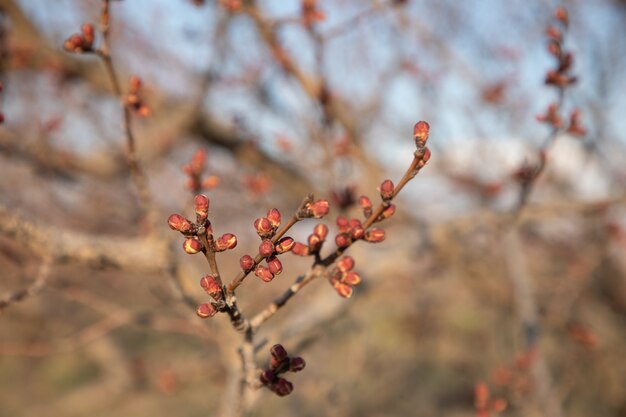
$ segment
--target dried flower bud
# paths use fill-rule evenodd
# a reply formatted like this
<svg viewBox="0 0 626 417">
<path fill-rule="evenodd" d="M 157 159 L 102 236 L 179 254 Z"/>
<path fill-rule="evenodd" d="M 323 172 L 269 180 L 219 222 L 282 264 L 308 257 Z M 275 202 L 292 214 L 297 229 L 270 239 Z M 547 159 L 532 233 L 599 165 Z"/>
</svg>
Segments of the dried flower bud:
<svg viewBox="0 0 626 417">
<path fill-rule="evenodd" d="M 274 344 L 270 349 L 270 353 L 273 358 L 278 362 L 282 362 L 284 359 L 288 357 L 288 354 L 285 348 L 280 344 Z"/>
<path fill-rule="evenodd" d="M 275 247 L 273 243 L 268 239 L 264 239 L 259 246 L 259 253 L 264 259 L 273 255 L 275 251 Z"/>
<path fill-rule="evenodd" d="M 335 238 L 335 242 L 338 248 L 344 248 L 348 247 L 351 243 L 351 239 L 348 233 L 339 233 Z"/>
<path fill-rule="evenodd" d="M 188 254 L 195 254 L 203 250 L 203 246 L 201 242 L 195 238 L 187 238 L 183 243 L 183 247 L 184 251 Z"/>
<path fill-rule="evenodd" d="M 261 374 L 259 378 L 260 382 L 265 385 L 268 385 L 276 381 L 276 375 L 271 370 L 267 369 L 261 373 Z"/>
<path fill-rule="evenodd" d="M 178 214 L 171 214 L 168 219 L 168 224 L 171 229 L 183 233 L 187 233 L 192 231 L 192 226 L 191 222 L 184 217 Z"/>
<path fill-rule="evenodd" d="M 355 286 L 360 284 L 361 282 L 361 278 L 359 274 L 353 271 L 349 271 L 351 272 L 348 272 L 342 277 L 341 282 L 347 284 L 351 286 Z"/>
<path fill-rule="evenodd" d="M 237 239 L 235 235 L 230 233 L 226 233 L 220 237 L 215 241 L 214 248 L 216 252 L 219 252 L 235 248 L 237 245 Z"/>
<path fill-rule="evenodd" d="M 336 220 L 336 223 L 338 227 L 340 232 L 345 232 L 349 231 L 350 228 L 349 221 L 345 216 L 338 216 Z"/>
<path fill-rule="evenodd" d="M 269 282 L 274 278 L 274 274 L 266 267 L 261 265 L 258 265 L 255 270 L 255 275 L 260 278 L 265 282 Z"/>
<path fill-rule="evenodd" d="M 194 203 L 195 211 L 198 217 L 202 219 L 206 219 L 208 215 L 209 207 L 209 200 L 207 196 L 202 194 L 197 194 L 194 199 Z"/>
<path fill-rule="evenodd" d="M 391 217 L 395 212 L 396 211 L 396 207 L 394 204 L 390 204 L 387 208 L 385 208 L 381 214 L 382 219 L 387 219 Z"/>
<path fill-rule="evenodd" d="M 385 237 L 385 231 L 382 229 L 375 228 L 366 232 L 365 237 L 364 239 L 369 242 L 374 243 L 378 243 L 384 241 Z"/>
<path fill-rule="evenodd" d="M 385 179 L 381 184 L 379 188 L 380 194 L 383 201 L 387 201 L 393 198 L 394 192 L 394 185 L 392 181 L 388 179 Z"/>
<path fill-rule="evenodd" d="M 217 300 L 222 298 L 222 289 L 219 283 L 214 275 L 206 275 L 200 280 L 200 284 L 203 289 L 210 295 Z"/>
<path fill-rule="evenodd" d="M 277 258 L 277 257 L 273 256 L 266 260 L 267 262 L 268 268 L 271 273 L 275 275 L 279 275 L 282 271 L 283 269 L 281 261 Z"/>
<path fill-rule="evenodd" d="M 353 269 L 355 263 L 353 258 L 349 256 L 345 256 L 341 258 L 336 262 L 337 267 L 343 272 L 347 272 Z"/>
<path fill-rule="evenodd" d="M 304 359 L 300 357 L 293 357 L 292 359 L 291 357 L 289 369 L 292 372 L 298 372 L 304 369 L 306 365 L 306 363 Z"/>
<path fill-rule="evenodd" d="M 265 238 L 271 237 L 274 232 L 274 228 L 271 222 L 268 218 L 262 217 L 264 218 L 259 218 L 255 220 L 254 225 L 257 233 L 260 237 Z"/>
<path fill-rule="evenodd" d="M 279 378 L 276 382 L 272 387 L 273 392 L 280 396 L 285 396 L 290 394 L 293 390 L 293 384 L 285 379 L 283 378 Z"/>
<path fill-rule="evenodd" d="M 214 316 L 217 312 L 217 311 L 213 305 L 204 303 L 198 306 L 196 313 L 200 318 L 206 318 Z"/>
<path fill-rule="evenodd" d="M 299 256 L 308 256 L 309 254 L 309 250 L 308 246 L 298 242 L 296 242 L 292 248 L 291 252 Z"/>
<path fill-rule="evenodd" d="M 343 283 L 339 281 L 338 281 L 333 284 L 333 285 L 336 291 L 341 297 L 346 298 L 350 298 L 353 292 L 353 290 L 351 286 L 345 283 Z"/>
<path fill-rule="evenodd" d="M 289 237 L 283 237 L 276 243 L 275 248 L 276 253 L 281 254 L 287 252 L 291 250 L 295 244 L 295 242 L 293 238 Z"/>
<path fill-rule="evenodd" d="M 313 230 L 313 233 L 319 237 L 321 241 L 325 240 L 328 234 L 329 229 L 328 228 L 325 224 L 320 223 L 315 226 Z"/>
<path fill-rule="evenodd" d="M 420 121 L 415 124 L 413 133 L 415 142 L 418 148 L 425 146 L 429 136 L 429 124 L 424 121 Z"/>
<path fill-rule="evenodd" d="M 312 217 L 317 218 L 321 218 L 327 214 L 328 214 L 329 210 L 329 202 L 326 200 L 319 200 L 309 205 L 310 212 Z"/>
<path fill-rule="evenodd" d="M 275 229 L 279 227 L 281 223 L 281 215 L 278 209 L 274 208 L 271 208 L 267 213 L 267 218 L 273 227 Z"/>
<path fill-rule="evenodd" d="M 250 271 L 255 266 L 255 262 L 253 258 L 249 255 L 245 255 L 240 258 L 240 267 L 246 272 Z"/>
</svg>

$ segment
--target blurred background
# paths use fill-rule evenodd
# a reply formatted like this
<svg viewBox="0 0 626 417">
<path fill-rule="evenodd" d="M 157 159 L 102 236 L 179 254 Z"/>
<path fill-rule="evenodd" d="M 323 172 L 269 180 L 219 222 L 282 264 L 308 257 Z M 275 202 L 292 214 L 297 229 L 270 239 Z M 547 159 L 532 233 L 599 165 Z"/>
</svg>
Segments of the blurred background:
<svg viewBox="0 0 626 417">
<path fill-rule="evenodd" d="M 150 115 L 133 114 L 132 124 L 161 230 L 150 236 L 126 160 L 121 108 L 101 61 L 93 54 L 69 54 L 62 43 L 86 22 L 99 26 L 101 0 L 0 0 L 1 110 L 6 120 L 0 129 L 0 416 L 190 416 L 229 415 L 229 392 L 237 385 L 239 336 L 222 315 L 203 321 L 180 298 L 178 284 L 196 301 L 207 301 L 197 282 L 207 271 L 205 260 L 180 251 L 181 238 L 167 229 L 166 218 L 174 211 L 191 217 L 194 208 L 184 167 L 206 155 L 202 187 L 211 200 L 211 220 L 216 233 L 235 233 L 240 244 L 217 259 L 227 280 L 238 272 L 240 256 L 255 253 L 259 242 L 251 223 L 275 206 L 288 218 L 308 192 L 332 201 L 327 223 L 332 226 L 337 215 L 360 216 L 354 200 L 364 193 L 377 202 L 378 186 L 385 177 L 397 182 L 413 158 L 412 126 L 420 119 L 430 122 L 432 159 L 397 199 L 398 212 L 384 224 L 388 238 L 381 245 L 359 244 L 349 250 L 364 281 L 350 300 L 342 299 L 321 279 L 305 289 L 262 328 L 257 364 L 267 363 L 269 346 L 278 343 L 307 360 L 307 369 L 291 378 L 295 391 L 284 399 L 262 389 L 250 415 L 355 416 L 626 416 L 626 216 L 625 205 L 626 153 L 626 2 L 619 0 L 568 1 L 340 0 L 331 1 L 111 0 L 110 51 L 126 92 L 131 74 L 142 78 L 141 96 Z M 558 5 L 567 7 L 570 21 L 562 48 L 573 53 L 576 83 L 565 90 L 562 118 L 579 108 L 586 135 L 562 134 L 549 149 L 546 166 L 518 218 L 511 218 L 521 188 L 513 173 L 537 160 L 551 128 L 535 119 L 559 98 L 557 90 L 543 82 L 555 59 L 548 53 L 546 30 Z M 237 292 L 241 309 L 252 316 L 284 291 L 311 261 L 286 254 L 283 274 L 268 285 L 251 276 Z M 299 223 L 290 235 L 304 242 L 315 222 Z M 168 268 L 175 264 L 181 280 L 174 286 Z M 175 260 L 162 248 L 175 246 Z"/>
</svg>

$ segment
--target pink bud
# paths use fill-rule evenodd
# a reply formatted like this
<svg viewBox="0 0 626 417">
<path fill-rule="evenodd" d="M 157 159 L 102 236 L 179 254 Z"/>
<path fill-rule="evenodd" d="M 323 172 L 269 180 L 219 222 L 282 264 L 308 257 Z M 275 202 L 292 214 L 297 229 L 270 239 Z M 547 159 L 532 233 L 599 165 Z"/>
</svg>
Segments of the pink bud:
<svg viewBox="0 0 626 417">
<path fill-rule="evenodd" d="M 266 282 L 270 282 L 274 277 L 274 276 L 269 269 L 261 265 L 258 265 L 255 270 L 255 275 L 260 278 L 264 281 Z"/>
<path fill-rule="evenodd" d="M 264 259 L 273 255 L 275 251 L 275 247 L 273 243 L 268 239 L 264 239 L 259 246 L 259 253 Z"/>
<path fill-rule="evenodd" d="M 184 251 L 188 254 L 195 254 L 203 250 L 203 246 L 201 242 L 198 240 L 194 238 L 187 238 L 183 243 L 183 247 Z"/>
<path fill-rule="evenodd" d="M 267 214 L 267 218 L 270 222 L 274 229 L 278 228 L 280 226 L 281 220 L 281 215 L 278 209 L 274 208 L 273 208 L 269 210 Z"/>
<path fill-rule="evenodd" d="M 372 203 L 370 199 L 367 196 L 363 195 L 359 197 L 358 202 L 359 206 L 363 209 L 367 209 L 367 208 L 371 209 L 372 207 Z"/>
<path fill-rule="evenodd" d="M 298 242 L 296 242 L 293 247 L 291 251 L 296 255 L 301 256 L 308 256 L 309 254 L 309 250 L 308 246 Z"/>
<path fill-rule="evenodd" d="M 215 276 L 213 275 L 206 275 L 200 280 L 200 284 L 203 289 L 210 295 L 217 300 L 222 298 L 222 289 L 219 284 Z"/>
<path fill-rule="evenodd" d="M 293 390 L 293 384 L 285 379 L 283 378 L 278 378 L 277 382 L 272 386 L 272 390 L 278 395 L 281 396 L 285 396 L 290 394 Z"/>
<path fill-rule="evenodd" d="M 380 185 L 379 189 L 381 197 L 384 201 L 387 201 L 393 198 L 394 190 L 394 185 L 392 181 L 388 179 L 384 181 Z"/>
<path fill-rule="evenodd" d="M 194 201 L 195 211 L 199 218 L 203 219 L 207 218 L 209 209 L 209 200 L 207 196 L 202 194 L 195 195 Z"/>
<path fill-rule="evenodd" d="M 338 281 L 333 284 L 336 291 L 341 297 L 346 298 L 350 298 L 353 292 L 353 290 L 351 286 L 345 283 L 343 283 L 339 281 Z"/>
<path fill-rule="evenodd" d="M 313 233 L 318 236 L 321 240 L 325 240 L 328 234 L 329 229 L 328 228 L 325 224 L 320 223 L 315 226 L 313 230 Z"/>
<path fill-rule="evenodd" d="M 378 243 L 384 241 L 385 237 L 385 231 L 382 229 L 379 229 L 375 228 L 370 230 L 365 234 L 365 240 L 372 243 Z"/>
<path fill-rule="evenodd" d="M 414 127 L 414 136 L 415 142 L 418 147 L 423 147 L 428 139 L 429 135 L 429 125 L 426 121 L 421 121 L 416 123 Z"/>
<path fill-rule="evenodd" d="M 342 282 L 351 286 L 355 286 L 360 284 L 361 280 L 361 278 L 359 274 L 353 271 L 349 271 L 351 272 L 348 272 L 342 277 L 341 282 Z"/>
<path fill-rule="evenodd" d="M 237 244 L 237 240 L 236 236 L 230 233 L 226 233 L 220 237 L 215 241 L 215 252 L 219 252 L 235 248 Z"/>
<path fill-rule="evenodd" d="M 240 267 L 246 272 L 250 271 L 255 266 L 255 262 L 253 258 L 249 255 L 245 255 L 240 258 Z"/>
<path fill-rule="evenodd" d="M 365 229 L 361 226 L 357 226 L 359 227 L 352 228 L 350 231 L 350 236 L 354 242 L 354 240 L 359 240 L 363 238 L 365 234 Z"/>
<path fill-rule="evenodd" d="M 306 365 L 306 363 L 304 359 L 300 357 L 292 357 L 290 361 L 290 365 L 289 370 L 293 372 L 298 372 L 304 369 Z"/>
<path fill-rule="evenodd" d="M 431 152 L 429 148 L 425 146 L 424 151 L 422 158 L 422 162 L 426 163 L 427 162 L 428 162 L 431 156 Z"/>
<path fill-rule="evenodd" d="M 344 216 L 338 216 L 336 220 L 336 223 L 341 233 L 342 232 L 346 232 L 350 229 L 349 220 Z"/>
<path fill-rule="evenodd" d="M 275 248 L 276 253 L 281 254 L 289 251 L 292 250 L 293 246 L 295 245 L 295 241 L 290 237 L 283 237 L 276 243 Z"/>
<path fill-rule="evenodd" d="M 310 210 L 312 217 L 317 218 L 321 218 L 327 214 L 328 214 L 329 210 L 329 202 L 326 200 L 318 200 L 310 205 Z"/>
<path fill-rule="evenodd" d="M 276 376 L 271 370 L 267 369 L 266 368 L 261 374 L 259 378 L 260 382 L 265 385 L 268 385 L 272 383 L 276 380 Z"/>
<path fill-rule="evenodd" d="M 351 241 L 350 236 L 346 233 L 339 233 L 335 238 L 335 242 L 338 248 L 344 248 L 348 247 L 351 243 Z"/>
<path fill-rule="evenodd" d="M 196 311 L 197 315 L 202 318 L 206 318 L 214 316 L 217 312 L 217 310 L 210 304 L 203 304 L 199 305 Z"/>
<path fill-rule="evenodd" d="M 344 256 L 337 261 L 337 266 L 342 272 L 346 272 L 352 270 L 354 266 L 355 263 L 353 258 L 349 256 Z"/>
<path fill-rule="evenodd" d="M 273 256 L 267 259 L 268 270 L 274 275 L 279 275 L 282 271 L 283 269 L 282 264 L 278 258 L 274 256 Z"/>
<path fill-rule="evenodd" d="M 171 214 L 168 219 L 168 224 L 171 229 L 184 233 L 190 232 L 192 230 L 192 226 L 191 222 L 182 216 L 178 214 Z"/>
<path fill-rule="evenodd" d="M 396 206 L 394 204 L 390 204 L 387 208 L 384 209 L 381 215 L 382 218 L 385 219 L 389 218 L 394 214 L 396 210 Z"/>
<path fill-rule="evenodd" d="M 270 353 L 274 359 L 275 359 L 279 362 L 281 362 L 286 358 L 287 358 L 288 354 L 285 348 L 280 344 L 274 344 L 270 349 Z"/>
<path fill-rule="evenodd" d="M 308 242 L 309 250 L 312 252 L 318 252 L 323 242 L 317 234 L 312 234 L 308 236 Z"/>
<path fill-rule="evenodd" d="M 264 217 L 265 218 L 259 218 L 255 220 L 254 225 L 257 233 L 260 237 L 265 238 L 269 237 L 274 233 L 274 229 L 270 220 Z"/>
</svg>

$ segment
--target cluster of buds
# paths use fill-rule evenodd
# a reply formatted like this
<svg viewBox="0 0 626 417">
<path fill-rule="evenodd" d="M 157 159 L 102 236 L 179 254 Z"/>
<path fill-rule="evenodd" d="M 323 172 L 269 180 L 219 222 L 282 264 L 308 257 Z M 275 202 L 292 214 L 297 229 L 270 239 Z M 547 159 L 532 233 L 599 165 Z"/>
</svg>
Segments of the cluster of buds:
<svg viewBox="0 0 626 417">
<path fill-rule="evenodd" d="M 168 224 L 171 229 L 179 232 L 185 236 L 185 240 L 183 243 L 183 250 L 189 254 L 195 254 L 202 251 L 220 252 L 235 248 L 237 244 L 237 239 L 235 235 L 227 233 L 214 240 L 211 223 L 208 219 L 209 207 L 209 198 L 202 194 L 198 194 L 194 199 L 194 205 L 196 216 L 196 222 L 193 222 L 179 214 L 171 214 L 168 219 Z M 200 238 L 204 237 L 209 247 L 205 247 Z"/>
<path fill-rule="evenodd" d="M 129 81 L 129 88 L 128 92 L 125 97 L 124 101 L 126 106 L 134 111 L 139 115 L 143 117 L 147 117 L 150 116 L 151 112 L 150 108 L 146 105 L 144 100 L 141 94 L 142 87 L 142 83 L 141 79 L 137 76 L 132 76 Z"/>
<path fill-rule="evenodd" d="M 474 387 L 474 403 L 476 411 L 476 417 L 488 417 L 495 413 L 499 413 L 505 410 L 508 405 L 506 400 L 502 398 L 491 399 L 490 391 L 487 385 L 482 382 L 477 382 Z"/>
<path fill-rule="evenodd" d="M 63 48 L 67 51 L 73 53 L 77 53 L 92 52 L 95 38 L 95 31 L 93 25 L 86 23 L 81 26 L 81 33 L 77 33 L 73 34 L 63 42 Z"/>
<path fill-rule="evenodd" d="M 188 176 L 185 187 L 195 193 L 199 193 L 204 190 L 215 188 L 219 183 L 221 179 L 217 176 L 209 176 L 203 179 L 203 175 L 206 168 L 206 152 L 202 149 L 198 149 L 193 155 L 188 164 L 183 166 L 182 170 Z"/>
<path fill-rule="evenodd" d="M 278 259 L 278 255 L 291 251 L 295 243 L 291 237 L 283 237 L 279 239 L 275 239 L 275 235 L 281 223 L 281 215 L 278 209 L 272 208 L 267 213 L 266 217 L 257 218 L 254 222 L 254 227 L 261 240 L 258 251 L 260 258 L 266 260 L 266 265 L 259 264 L 255 259 L 248 255 L 244 255 L 240 260 L 240 265 L 245 274 L 254 269 L 255 275 L 266 282 L 270 282 L 275 276 L 280 274 L 283 269 L 281 261 Z"/>
<path fill-rule="evenodd" d="M 213 300 L 209 303 L 204 303 L 197 307 L 196 314 L 202 318 L 206 318 L 214 316 L 220 309 L 224 307 L 224 293 L 219 281 L 215 275 L 205 275 L 200 281 L 200 285 Z"/>
<path fill-rule="evenodd" d="M 315 23 L 323 21 L 326 18 L 325 13 L 318 8 L 317 0 L 301 0 L 301 17 L 303 22 L 305 26 L 310 27 Z"/>
<path fill-rule="evenodd" d="M 568 26 L 569 22 L 567 11 L 560 6 L 555 12 L 555 25 L 551 25 L 546 29 L 546 33 L 549 39 L 548 46 L 548 51 L 556 59 L 556 68 L 548 71 L 545 80 L 546 85 L 553 85 L 562 89 L 576 82 L 576 77 L 569 74 L 571 68 L 574 60 L 572 52 L 565 52 L 562 47 L 563 41 L 563 35 Z"/>
<path fill-rule="evenodd" d="M 344 256 L 337 261 L 335 266 L 329 275 L 329 282 L 340 296 L 346 298 L 350 298 L 353 292 L 353 288 L 361 283 L 361 279 L 360 275 L 352 270 L 355 263 L 352 257 L 348 256 Z"/>
<path fill-rule="evenodd" d="M 270 349 L 271 357 L 270 363 L 267 369 L 263 370 L 259 378 L 260 382 L 276 394 L 280 396 L 285 396 L 289 394 L 293 391 L 293 384 L 281 376 L 283 374 L 287 372 L 298 372 L 304 369 L 306 364 L 303 358 L 299 357 L 289 357 L 287 352 L 282 345 L 276 344 Z"/>
</svg>

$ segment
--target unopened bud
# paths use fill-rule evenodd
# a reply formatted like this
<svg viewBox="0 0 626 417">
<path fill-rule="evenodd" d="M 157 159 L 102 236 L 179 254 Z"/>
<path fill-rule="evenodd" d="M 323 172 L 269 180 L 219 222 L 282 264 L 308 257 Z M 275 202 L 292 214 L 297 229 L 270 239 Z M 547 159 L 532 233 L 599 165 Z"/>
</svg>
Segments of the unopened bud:
<svg viewBox="0 0 626 417">
<path fill-rule="evenodd" d="M 249 255 L 245 255 L 240 258 L 240 267 L 246 272 L 250 271 L 255 266 L 255 262 L 253 258 Z"/>
<path fill-rule="evenodd" d="M 381 197 L 383 201 L 387 201 L 393 198 L 394 192 L 394 185 L 392 181 L 388 179 L 384 181 L 380 185 L 379 189 Z"/>
<path fill-rule="evenodd" d="M 295 242 L 293 238 L 289 237 L 282 237 L 275 245 L 275 249 L 276 253 L 281 254 L 287 252 L 291 250 L 295 244 Z"/>
<path fill-rule="evenodd" d="M 140 77 L 134 75 L 130 77 L 129 82 L 129 86 L 130 92 L 135 93 L 136 93 L 140 90 L 142 86 L 142 82 Z"/>
<path fill-rule="evenodd" d="M 183 243 L 183 247 L 184 251 L 188 254 L 195 254 L 203 250 L 203 246 L 201 242 L 198 240 L 194 238 L 187 238 Z"/>
<path fill-rule="evenodd" d="M 428 162 L 431 156 L 431 152 L 429 148 L 427 147 L 425 147 L 424 150 L 422 157 L 422 162 L 424 163 Z"/>
<path fill-rule="evenodd" d="M 220 237 L 215 241 L 214 247 L 216 252 L 219 252 L 235 248 L 237 245 L 237 239 L 235 235 L 230 233 L 226 233 Z"/>
<path fill-rule="evenodd" d="M 285 379 L 283 378 L 278 378 L 277 382 L 272 386 L 272 390 L 278 395 L 281 396 L 285 396 L 290 394 L 293 390 L 293 384 Z"/>
<path fill-rule="evenodd" d="M 309 207 L 312 217 L 317 218 L 321 218 L 327 214 L 328 214 L 329 210 L 329 202 L 326 200 L 319 200 L 309 205 Z"/>
<path fill-rule="evenodd" d="M 206 318 L 214 316 L 217 312 L 217 311 L 213 305 L 204 303 L 198 306 L 196 313 L 198 316 L 202 318 Z"/>
<path fill-rule="evenodd" d="M 313 230 L 313 233 L 318 236 L 321 240 L 325 240 L 328 234 L 329 229 L 328 228 L 325 224 L 320 223 L 315 226 Z"/>
<path fill-rule="evenodd" d="M 355 263 L 353 258 L 349 256 L 344 256 L 337 261 L 337 267 L 343 272 L 347 272 L 353 269 Z"/>
<path fill-rule="evenodd" d="M 366 232 L 365 237 L 364 239 L 369 242 L 374 243 L 378 243 L 384 241 L 385 237 L 385 231 L 382 229 L 375 228 Z"/>
<path fill-rule="evenodd" d="M 364 238 L 365 233 L 365 229 L 361 226 L 357 226 L 357 227 L 351 229 L 350 231 L 350 235 L 353 241 L 354 240 L 359 240 Z"/>
<path fill-rule="evenodd" d="M 275 251 L 275 247 L 273 243 L 268 239 L 264 239 L 259 246 L 259 253 L 264 259 L 273 255 Z"/>
<path fill-rule="evenodd" d="M 351 272 L 348 272 L 342 277 L 341 282 L 342 282 L 351 286 L 355 286 L 360 284 L 361 282 L 361 278 L 359 274 L 353 271 L 349 271 Z"/>
<path fill-rule="evenodd" d="M 267 369 L 261 373 L 261 374 L 259 378 L 260 382 L 265 385 L 268 385 L 272 383 L 276 380 L 276 375 L 271 370 Z"/>
<path fill-rule="evenodd" d="M 353 290 L 351 286 L 345 283 L 343 283 L 339 281 L 338 281 L 333 284 L 336 291 L 341 297 L 346 298 L 350 298 L 353 292 Z"/>
<path fill-rule="evenodd" d="M 428 139 L 429 135 L 429 124 L 424 121 L 420 121 L 415 124 L 413 133 L 415 141 L 417 147 L 423 147 L 426 143 Z"/>
<path fill-rule="evenodd" d="M 85 41 L 90 47 L 93 43 L 95 35 L 94 26 L 90 24 L 86 23 L 82 25 L 81 30 L 83 34 Z"/>
<path fill-rule="evenodd" d="M 260 278 L 265 282 L 269 282 L 274 278 L 274 274 L 266 267 L 261 265 L 258 265 L 255 270 L 255 275 Z"/>
<path fill-rule="evenodd" d="M 346 232 L 350 229 L 349 220 L 344 216 L 338 216 L 336 220 L 336 223 L 338 227 L 340 232 Z"/>
<path fill-rule="evenodd" d="M 273 358 L 278 362 L 282 362 L 285 358 L 287 358 L 288 354 L 285 348 L 280 344 L 274 344 L 270 349 L 270 353 Z"/>
<path fill-rule="evenodd" d="M 554 11 L 554 16 L 557 20 L 561 22 L 566 26 L 569 24 L 569 18 L 567 10 L 563 7 L 559 7 Z"/>
<path fill-rule="evenodd" d="M 212 175 L 207 177 L 203 180 L 201 185 L 203 189 L 212 189 L 218 186 L 220 182 L 220 177 L 215 175 Z"/>
<path fill-rule="evenodd" d="M 308 246 L 298 242 L 296 242 L 292 248 L 291 252 L 299 256 L 308 256 L 309 254 L 309 250 Z"/>
<path fill-rule="evenodd" d="M 207 218 L 209 209 L 209 200 L 207 196 L 202 194 L 197 194 L 194 199 L 194 203 L 195 211 L 199 218 L 203 219 Z"/>
<path fill-rule="evenodd" d="M 351 243 L 351 239 L 348 233 L 339 233 L 335 238 L 335 242 L 338 248 L 344 248 L 348 247 Z"/>
<path fill-rule="evenodd" d="M 222 298 L 222 289 L 215 276 L 213 275 L 206 275 L 200 280 L 200 284 L 203 289 L 210 295 L 217 300 Z"/>
<path fill-rule="evenodd" d="M 298 372 L 304 369 L 306 365 L 306 363 L 304 359 L 300 357 L 292 357 L 290 361 L 290 365 L 289 370 L 293 372 Z"/>
<path fill-rule="evenodd" d="M 281 262 L 277 257 L 273 256 L 267 259 L 268 270 L 274 275 L 278 275 L 282 272 L 283 268 Z"/>
<path fill-rule="evenodd" d="M 278 209 L 274 208 L 271 208 L 267 213 L 267 218 L 273 227 L 275 229 L 279 227 L 281 222 L 281 215 Z"/>
<path fill-rule="evenodd" d="M 260 237 L 265 238 L 269 237 L 273 234 L 274 230 L 271 222 L 268 218 L 262 217 L 264 218 L 259 218 L 255 220 L 254 225 L 257 233 Z"/>
<path fill-rule="evenodd" d="M 385 208 L 381 214 L 381 217 L 384 219 L 390 218 L 395 212 L 396 211 L 396 207 L 394 204 L 390 204 L 387 208 Z"/>
<path fill-rule="evenodd" d="M 308 242 L 309 250 L 312 252 L 318 252 L 321 248 L 323 241 L 317 234 L 312 234 L 308 236 Z"/>
<path fill-rule="evenodd" d="M 178 231 L 182 233 L 187 233 L 192 230 L 192 226 L 191 222 L 184 217 L 178 214 L 171 214 L 168 219 L 168 224 L 171 229 Z"/>
</svg>

